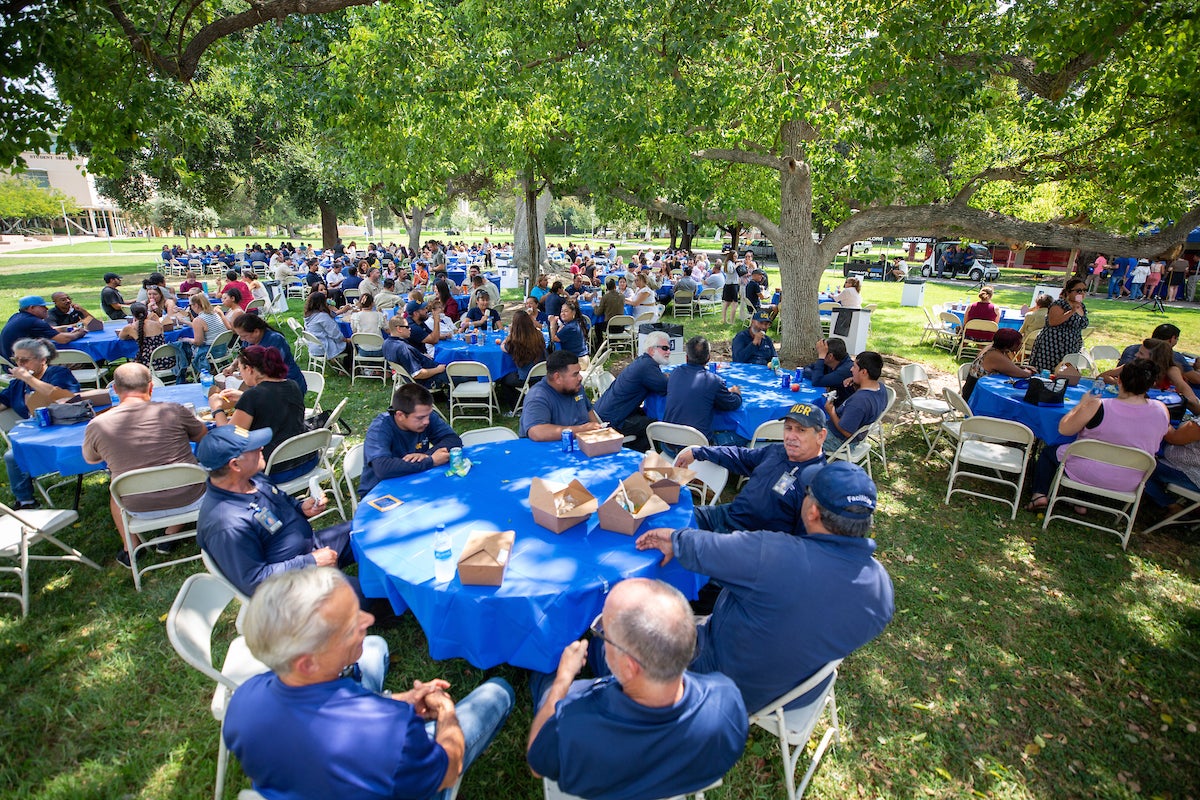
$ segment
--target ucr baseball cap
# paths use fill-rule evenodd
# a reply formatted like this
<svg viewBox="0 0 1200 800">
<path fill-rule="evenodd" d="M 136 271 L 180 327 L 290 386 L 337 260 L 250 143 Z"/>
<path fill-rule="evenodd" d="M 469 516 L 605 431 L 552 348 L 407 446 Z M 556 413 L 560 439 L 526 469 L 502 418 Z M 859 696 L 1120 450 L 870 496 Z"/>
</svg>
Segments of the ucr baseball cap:
<svg viewBox="0 0 1200 800">
<path fill-rule="evenodd" d="M 839 460 L 827 464 L 810 466 L 801 473 L 801 481 L 807 485 L 814 499 L 821 507 L 841 516 L 856 520 L 870 519 L 876 507 L 877 496 L 875 484 L 863 469 L 851 463 Z"/>
<path fill-rule="evenodd" d="M 40 296 L 24 296 L 19 301 L 19 311 L 38 306 L 47 306 L 46 301 Z"/>
<path fill-rule="evenodd" d="M 405 314 L 410 315 L 416 311 L 426 309 L 428 304 L 424 302 L 410 301 L 405 305 Z"/>
<path fill-rule="evenodd" d="M 822 430 L 826 428 L 827 417 L 823 409 L 815 405 L 804 403 L 798 403 L 791 407 L 780 420 L 790 419 L 801 424 L 815 429 Z"/>
<path fill-rule="evenodd" d="M 754 322 L 771 323 L 771 317 L 767 314 L 760 311 L 756 312 L 752 315 L 752 321 Z"/>
<path fill-rule="evenodd" d="M 271 440 L 273 433 L 272 428 L 263 428 L 252 431 L 232 425 L 225 425 L 213 429 L 202 439 L 197 447 L 197 457 L 202 466 L 209 470 L 213 470 L 226 466 L 230 461 L 247 452 L 264 447 Z"/>
</svg>

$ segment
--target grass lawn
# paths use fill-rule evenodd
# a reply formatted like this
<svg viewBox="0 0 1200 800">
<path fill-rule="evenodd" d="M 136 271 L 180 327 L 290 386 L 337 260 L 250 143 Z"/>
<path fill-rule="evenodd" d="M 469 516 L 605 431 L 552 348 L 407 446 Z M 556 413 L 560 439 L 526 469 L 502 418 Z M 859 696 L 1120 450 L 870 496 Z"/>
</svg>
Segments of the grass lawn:
<svg viewBox="0 0 1200 800">
<path fill-rule="evenodd" d="M 889 470 L 875 470 L 882 494 L 874 538 L 896 586 L 897 617 L 879 638 L 846 660 L 837 689 L 843 739 L 823 760 L 808 797 L 1183 798 L 1200 795 L 1200 711 L 1196 688 L 1200 683 L 1200 537 L 1187 528 L 1133 537 L 1126 553 L 1112 537 L 1056 522 L 1043 534 L 1040 519 L 1023 512 L 1012 522 L 999 504 L 960 498 L 944 505 L 946 463 L 925 457 L 920 432 L 900 426 L 888 438 Z M 65 537 L 106 567 L 102 572 L 54 564 L 33 564 L 31 616 L 21 620 L 12 601 L 0 605 L 0 681 L 6 701 L 0 715 L 0 797 L 29 798 L 203 798 L 211 796 L 218 730 L 207 709 L 213 685 L 179 661 L 167 641 L 163 621 L 177 589 L 196 564 L 154 572 L 136 594 L 129 575 L 111 560 L 118 544 L 107 509 L 107 481 L 95 474 L 85 479 L 80 522 Z M 403 688 L 415 678 L 446 677 L 460 696 L 490 675 L 504 675 L 518 690 L 519 708 L 464 783 L 462 798 L 538 798 L 542 789 L 524 767 L 523 747 L 531 716 L 524 675 L 516 669 L 478 670 L 463 661 L 432 662 L 420 629 L 410 616 L 385 634 L 394 657 L 388 688 Z M 94 264 L 92 258 L 0 259 L 0 312 L 6 319 L 22 294 L 65 288 L 95 311 L 102 272 L 116 268 L 133 288 L 162 245 L 154 241 L 148 250 Z M 948 371 L 957 366 L 940 351 L 916 345 L 924 318 L 919 308 L 899 308 L 900 286 L 868 283 L 865 301 L 879 303 L 868 343 L 874 349 Z M 770 737 L 754 732 L 744 757 L 710 798 L 777 798 L 783 795 L 779 758 Z M 1163 318 L 1132 310 L 1131 303 L 1088 302 L 1097 333 L 1090 343 L 1126 344 L 1141 338 Z M 371 418 L 388 404 L 384 387 L 359 380 L 346 416 L 358 442 Z M 1166 318 L 1183 329 L 1182 348 L 1200 348 L 1200 313 L 1171 307 Z M 711 318 L 684 322 L 687 334 L 702 333 L 724 348 L 734 331 Z M 928 285 L 925 304 L 969 297 L 966 285 Z M 330 378 L 325 405 L 351 391 L 347 380 Z M 1030 291 L 999 290 L 1000 305 L 1021 305 Z M 226 791 L 250 785 L 234 764 Z"/>
</svg>

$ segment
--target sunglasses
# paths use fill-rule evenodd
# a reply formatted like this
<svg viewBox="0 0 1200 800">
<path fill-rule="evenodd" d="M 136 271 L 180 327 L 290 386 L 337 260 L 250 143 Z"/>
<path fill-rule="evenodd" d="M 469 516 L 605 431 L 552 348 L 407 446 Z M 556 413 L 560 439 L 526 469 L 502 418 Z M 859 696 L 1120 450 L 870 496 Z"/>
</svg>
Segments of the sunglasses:
<svg viewBox="0 0 1200 800">
<path fill-rule="evenodd" d="M 630 651 L 607 637 L 603 628 L 602 614 L 599 614 L 593 621 L 589 629 L 593 636 L 601 640 L 607 645 L 611 646 L 623 652 L 640 665 L 643 663 Z"/>
<path fill-rule="evenodd" d="M 656 346 L 656 349 L 669 352 L 671 348 L 668 346 Z"/>
</svg>

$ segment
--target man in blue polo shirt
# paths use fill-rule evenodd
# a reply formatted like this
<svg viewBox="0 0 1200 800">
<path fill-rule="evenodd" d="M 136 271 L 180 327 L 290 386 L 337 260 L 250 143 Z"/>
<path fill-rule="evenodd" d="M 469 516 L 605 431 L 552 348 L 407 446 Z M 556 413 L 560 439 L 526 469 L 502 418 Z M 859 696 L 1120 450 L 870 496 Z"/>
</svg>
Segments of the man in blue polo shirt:
<svg viewBox="0 0 1200 800">
<path fill-rule="evenodd" d="M 449 449 L 462 446 L 462 440 L 442 418 L 434 414 L 432 394 L 425 388 L 416 384 L 405 384 L 395 391 L 388 411 L 380 414 L 373 420 L 366 433 L 364 447 L 364 463 L 358 494 L 362 498 L 382 479 L 409 475 L 449 463 Z"/>
<path fill-rule="evenodd" d="M 772 530 L 798 534 L 804 533 L 800 510 L 807 486 L 800 478 L 806 468 L 826 461 L 821 449 L 825 438 L 826 414 L 817 406 L 801 403 L 792 406 L 782 419 L 784 423 L 783 442 L 756 448 L 732 447 L 701 447 L 682 451 L 676 459 L 676 466 L 686 467 L 696 460 L 716 463 L 736 475 L 750 476 L 748 482 L 730 503 L 696 507 L 694 511 L 697 528 L 719 532 L 739 530 Z"/>
<path fill-rule="evenodd" d="M 690 426 L 704 434 L 712 444 L 722 445 L 741 444 L 745 442 L 732 430 L 713 430 L 714 411 L 736 410 L 742 402 L 739 386 L 726 387 L 725 381 L 706 369 L 710 354 L 709 344 L 706 338 L 696 335 L 685 344 L 686 363 L 673 370 L 668 378 L 668 386 L 663 421 Z"/>
<path fill-rule="evenodd" d="M 851 371 L 854 361 L 849 356 L 844 340 L 839 338 L 819 339 L 815 347 L 819 359 L 803 369 L 803 377 L 815 387 L 838 390 L 838 399 L 845 399 L 853 390 L 846 391 L 846 381 L 851 378 Z"/>
<path fill-rule="evenodd" d="M 528 390 L 522 410 L 518 432 L 520 437 L 543 442 L 558 441 L 565 429 L 580 433 L 600 428 L 600 421 L 582 387 L 582 378 L 578 356 L 568 351 L 556 350 L 547 358 L 547 376 Z"/>
<path fill-rule="evenodd" d="M 245 595 L 252 595 L 264 579 L 280 572 L 314 566 L 345 566 L 355 562 L 349 542 L 350 522 L 343 522 L 315 533 L 308 519 L 324 512 L 327 504 L 323 495 L 318 502 L 307 496 L 302 503 L 281 490 L 261 473 L 265 464 L 261 450 L 274 434 L 270 428 L 249 431 L 228 425 L 215 428 L 204 437 L 197 448 L 197 459 L 211 473 L 200 509 L 197 530 L 198 544 L 213 560 L 223 575 Z M 355 591 L 360 592 L 356 579 L 350 579 Z"/>
<path fill-rule="evenodd" d="M 705 788 L 730 770 L 744 750 L 749 722 L 737 688 L 725 675 L 684 672 L 695 651 L 697 632 L 688 602 L 678 590 L 660 581 L 632 577 L 614 586 L 592 628 L 594 640 L 604 641 L 603 664 L 593 664 L 594 671 L 609 674 L 597 680 L 574 680 L 586 660 L 587 644 L 581 640 L 566 647 L 548 690 L 530 683 L 538 710 L 532 724 L 526 754 L 532 771 L 555 781 L 563 792 L 595 800 L 672 797 Z"/>
<path fill-rule="evenodd" d="M 764 366 L 768 365 L 776 355 L 775 345 L 770 337 L 766 335 L 772 319 L 768 314 L 761 312 L 756 312 L 752 315 L 749 327 L 739 332 L 732 341 L 732 361 L 736 363 L 746 363 Z"/>
<path fill-rule="evenodd" d="M 446 374 L 446 365 L 439 364 L 410 343 L 410 324 L 407 318 L 398 314 L 389 319 L 388 324 L 389 337 L 383 342 L 383 355 L 389 361 L 404 368 L 414 380 L 427 389 L 433 389 L 449 386 L 449 380 Z"/>
<path fill-rule="evenodd" d="M 86 335 L 86 328 L 81 326 L 73 331 L 58 331 L 47 322 L 48 308 L 45 300 L 39 296 L 25 296 L 18 301 L 18 311 L 10 317 L 0 334 L 0 355 L 11 361 L 13 344 L 22 339 L 47 339 L 59 344 L 66 344 Z"/>
<path fill-rule="evenodd" d="M 825 412 L 828 417 L 826 428 L 828 433 L 823 446 L 826 453 L 833 453 L 848 439 L 855 435 L 856 431 L 877 420 L 883 413 L 887 404 L 886 391 L 879 381 L 882 372 L 883 360 L 879 353 L 871 351 L 862 351 L 856 358 L 850 375 L 856 390 L 843 402 L 838 405 L 835 399 L 826 400 Z M 854 441 L 860 441 L 866 434 L 857 435 Z"/>
<path fill-rule="evenodd" d="M 689 668 L 694 672 L 727 674 L 739 688 L 748 709 L 756 712 L 799 685 L 828 662 L 846 656 L 878 635 L 894 615 L 893 583 L 882 565 L 873 556 L 877 544 L 869 537 L 876 500 L 876 486 L 860 467 L 841 461 L 806 468 L 801 479 L 809 488 L 801 511 L 807 535 L 797 536 L 767 530 L 716 533 L 692 529 L 653 529 L 635 542 L 639 550 L 657 549 L 686 568 L 710 576 L 723 587 L 709 618 L 698 626 L 698 653 Z M 793 709 L 810 702 L 823 685 L 788 706 Z"/>
<path fill-rule="evenodd" d="M 1106 299 L 1110 300 L 1115 297 L 1120 300 L 1126 290 L 1124 284 L 1132 268 L 1136 263 L 1136 259 L 1122 256 L 1114 259 L 1110 274 Z"/>
<path fill-rule="evenodd" d="M 247 679 L 231 699 L 221 734 L 260 794 L 295 800 L 425 798 L 447 799 L 463 773 L 502 728 L 514 703 L 513 689 L 501 678 L 492 678 L 456 703 L 447 692 L 451 685 L 444 680 L 414 681 L 409 691 L 380 694 L 388 665 L 388 648 L 381 637 L 365 635 L 375 618 L 359 609 L 344 577 L 329 569 L 303 569 L 267 579 L 246 607 L 243 629 L 248 650 L 272 670 Z"/>
<path fill-rule="evenodd" d="M 649 450 L 649 442 L 644 432 L 652 420 L 642 411 L 642 405 L 648 394 L 665 394 L 667 390 L 667 379 L 661 368 L 669 363 L 669 337 L 664 331 L 654 331 L 645 338 L 645 352 L 635 359 L 618 374 L 614 382 L 596 404 L 595 411 L 599 418 L 625 435 L 636 437 L 631 447 L 641 451 Z"/>
</svg>

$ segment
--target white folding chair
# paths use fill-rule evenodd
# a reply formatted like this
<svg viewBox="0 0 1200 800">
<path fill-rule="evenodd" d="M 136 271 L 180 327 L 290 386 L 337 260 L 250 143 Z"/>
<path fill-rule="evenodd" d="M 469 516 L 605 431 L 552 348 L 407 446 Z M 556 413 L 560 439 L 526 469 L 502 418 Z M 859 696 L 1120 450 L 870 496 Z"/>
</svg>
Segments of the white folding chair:
<svg viewBox="0 0 1200 800">
<path fill-rule="evenodd" d="M 307 392 L 316 395 L 312 407 L 306 408 L 305 415 L 307 419 L 322 411 L 321 402 L 326 382 L 325 376 L 321 373 L 308 370 L 301 370 L 302 374 L 305 380 L 307 388 Z"/>
<path fill-rule="evenodd" d="M 929 338 L 935 341 L 945 328 L 945 323 L 939 320 L 935 320 L 930 310 L 922 306 L 926 319 L 926 324 L 922 331 L 922 335 L 918 344 L 924 344 Z"/>
<path fill-rule="evenodd" d="M 962 323 L 956 315 L 947 311 L 943 311 L 938 314 L 939 321 L 943 324 L 941 328 L 936 334 L 933 342 L 934 346 L 952 352 L 957 348 L 961 333 L 959 329 Z"/>
<path fill-rule="evenodd" d="M 1098 362 L 1103 361 L 1111 361 L 1116 362 L 1120 360 L 1121 353 L 1117 348 L 1109 345 L 1097 345 L 1090 348 L 1089 356 L 1094 367 L 1098 369 Z"/>
<path fill-rule="evenodd" d="M 615 383 L 616 377 L 606 370 L 589 370 L 584 380 L 584 388 L 590 392 L 592 401 L 595 402 Z"/>
<path fill-rule="evenodd" d="M 827 455 L 827 461 L 842 460 L 865 467 L 869 477 L 873 478 L 870 458 L 873 444 L 869 435 L 874 427 L 878 424 L 878 420 L 861 427 L 855 431 L 833 452 Z"/>
<path fill-rule="evenodd" d="M 16 599 L 20 604 L 22 617 L 27 616 L 29 604 L 29 561 L 64 561 L 81 563 L 98 570 L 100 566 L 63 542 L 54 535 L 75 523 L 78 518 L 77 512 L 72 510 L 45 509 L 17 511 L 0 502 L 0 558 L 15 560 L 16 566 L 0 566 L 0 573 L 14 574 L 20 582 L 20 592 L 0 592 L 0 598 Z M 61 555 L 33 554 L 30 549 L 44 541 L 51 543 L 62 551 Z"/>
<path fill-rule="evenodd" d="M 236 591 L 226 580 L 207 573 L 198 573 L 187 577 L 168 613 L 166 623 L 168 638 L 176 652 L 185 662 L 216 683 L 209 710 L 222 728 L 218 736 L 219 744 L 214 794 L 215 800 L 222 800 L 228 756 L 223 737 L 223 721 L 232 694 L 248 679 L 270 670 L 266 665 L 254 658 L 241 635 L 237 636 L 230 644 L 220 669 L 215 666 L 212 653 L 212 640 L 214 629 L 230 603 L 239 597 Z"/>
<path fill-rule="evenodd" d="M 122 523 L 129 538 L 136 535 L 142 540 L 135 548 L 129 540 L 124 543 L 130 559 L 130 567 L 135 583 L 135 590 L 140 592 L 141 577 L 148 572 L 200 559 L 199 553 L 155 563 L 141 569 L 138 565 L 138 555 L 149 548 L 194 538 L 196 534 L 195 524 L 198 520 L 199 508 L 194 504 L 189 508 L 181 508 L 170 514 L 150 518 L 135 516 L 136 512 L 130 512 L 127 506 L 127 497 L 145 495 L 165 490 L 205 484 L 209 473 L 197 464 L 169 464 L 129 471 L 110 481 L 110 494 L 122 517 Z M 165 529 L 174 526 L 191 526 L 185 530 L 172 534 L 166 534 Z M 155 531 L 165 531 L 161 535 L 148 538 L 144 535 Z"/>
<path fill-rule="evenodd" d="M 607 321 L 608 329 L 606 340 L 613 352 L 626 351 L 631 355 L 635 355 L 637 336 L 634 317 L 628 315 L 617 315 Z M 614 326 L 620 330 L 613 331 Z"/>
<path fill-rule="evenodd" d="M 492 442 L 505 441 L 518 439 L 517 434 L 509 428 L 501 426 L 493 426 L 467 431 L 461 435 L 463 447 Z"/>
<path fill-rule="evenodd" d="M 520 414 L 524 401 L 529 390 L 536 382 L 546 377 L 547 369 L 546 362 L 542 361 L 532 367 L 520 390 L 512 412 L 507 416 L 516 416 Z"/>
<path fill-rule="evenodd" d="M 672 316 L 677 318 L 685 316 L 690 319 L 696 316 L 696 308 L 694 303 L 695 297 L 691 292 L 685 290 L 682 292 L 676 292 L 673 297 L 673 304 Z"/>
<path fill-rule="evenodd" d="M 179 362 L 183 360 L 178 350 L 171 344 L 163 344 L 153 350 L 150 356 L 152 375 L 167 383 L 176 383 L 178 378 L 176 371 L 181 366 Z M 170 360 L 170 367 L 160 369 L 153 367 L 154 362 Z"/>
<path fill-rule="evenodd" d="M 967 334 L 974 333 L 989 332 L 993 334 L 999 329 L 998 323 L 993 321 L 978 319 L 973 319 L 963 323 L 962 334 L 958 339 L 955 356 L 956 360 L 973 359 L 984 349 L 990 345 L 990 340 L 982 341 L 970 338 Z"/>
<path fill-rule="evenodd" d="M 356 511 L 358 503 L 356 482 L 361 476 L 364 466 L 364 445 L 360 443 L 351 447 L 344 453 L 342 461 L 342 477 L 346 486 L 349 501 L 352 511 Z"/>
<path fill-rule="evenodd" d="M 1173 514 L 1144 530 L 1142 534 L 1148 534 L 1159 529 L 1178 524 L 1194 525 L 1195 521 L 1189 518 L 1200 506 L 1200 493 L 1193 490 L 1174 483 L 1167 483 L 1166 490 L 1186 501 L 1181 510 Z"/>
<path fill-rule="evenodd" d="M 1119 537 L 1123 551 L 1127 547 L 1145 483 L 1156 468 L 1155 456 L 1138 449 L 1095 440 L 1076 440 L 1068 445 L 1054 480 L 1046 509 L 1042 529 L 1046 529 L 1051 519 L 1057 518 L 1098 530 L 1110 532 Z M 1067 477 L 1065 470 L 1066 462 L 1072 457 L 1142 472 L 1137 486 L 1132 491 L 1124 492 L 1101 488 Z M 1094 521 L 1094 517 L 1069 516 L 1053 511 L 1059 502 L 1113 515 L 1116 520 L 1125 520 L 1123 529 L 1105 526 Z M 1103 504 L 1097 500 L 1087 498 L 1100 498 L 1111 501 L 1112 505 Z"/>
<path fill-rule="evenodd" d="M 897 392 L 889 385 L 884 385 L 885 394 L 887 398 L 884 409 L 869 429 L 867 438 L 871 441 L 873 445 L 877 444 L 878 448 L 872 447 L 870 453 L 879 459 L 886 475 L 888 471 L 888 466 L 886 450 L 886 432 L 884 420 L 891 412 L 897 400 Z"/>
<path fill-rule="evenodd" d="M 373 333 L 354 333 L 351 337 L 351 346 L 355 348 L 355 354 L 351 380 L 353 385 L 356 378 L 360 376 L 370 379 L 376 379 L 386 382 L 386 371 L 387 359 L 382 355 L 383 339 L 381 335 Z M 363 355 L 364 351 L 380 352 L 378 356 Z"/>
<path fill-rule="evenodd" d="M 1083 376 L 1095 378 L 1098 373 L 1095 365 L 1091 358 L 1084 352 L 1066 354 L 1060 361 L 1059 365 L 1068 364 L 1078 370 Z"/>
<path fill-rule="evenodd" d="M 236 335 L 235 331 L 225 330 L 216 337 L 207 354 L 207 359 L 211 372 L 216 373 L 221 371 L 236 360 Z M 213 356 L 214 350 L 223 352 L 221 356 Z"/>
<path fill-rule="evenodd" d="M 98 389 L 102 387 L 107 378 L 107 370 L 100 367 L 94 359 L 87 353 L 79 350 L 65 349 L 58 351 L 53 363 L 57 366 L 63 366 L 70 369 L 76 380 L 83 386 L 91 385 Z"/>
<path fill-rule="evenodd" d="M 843 659 L 837 659 L 826 664 L 817 672 L 791 691 L 759 710 L 750 714 L 749 722 L 764 729 L 779 740 L 788 800 L 797 800 L 802 797 L 824 754 L 830 745 L 838 743 L 839 729 L 835 691 L 838 667 Z M 815 749 L 807 770 L 798 787 L 795 783 L 795 771 L 817 724 L 829 709 L 829 725 Z M 827 678 L 830 682 L 805 706 L 785 711 L 786 706 L 820 686 Z"/>
<path fill-rule="evenodd" d="M 1027 468 L 1036 439 L 1032 430 L 1018 422 L 982 416 L 970 416 L 959 423 L 958 442 L 950 470 L 944 503 L 948 504 L 952 495 L 957 492 L 980 498 L 996 500 L 1011 506 L 1011 519 L 1015 519 Z M 955 485 L 960 478 L 986 482 L 1012 488 L 1013 494 L 1011 498 Z"/>
<path fill-rule="evenodd" d="M 688 467 L 698 476 L 686 486 L 692 493 L 696 502 L 702 505 L 716 505 L 728 482 L 730 472 L 726 468 L 713 462 L 696 460 Z"/>
<path fill-rule="evenodd" d="M 343 291 L 343 295 L 347 304 L 356 304 L 360 298 L 362 293 L 360 289 L 356 288 L 350 288 Z"/>
<path fill-rule="evenodd" d="M 936 435 L 932 441 L 926 458 L 930 457 L 936 450 L 938 444 L 943 436 L 949 439 L 957 446 L 960 436 L 961 424 L 963 420 L 974 415 L 969 406 L 959 393 L 946 387 L 943 391 L 943 397 L 950 409 L 949 413 L 942 416 Z"/>
<path fill-rule="evenodd" d="M 841 306 L 836 302 L 826 301 L 818 303 L 818 310 L 820 314 L 820 321 L 823 334 L 828 336 L 831 329 L 833 317 L 833 311 Z"/>
<path fill-rule="evenodd" d="M 456 420 L 469 419 L 485 419 L 491 425 L 493 413 L 497 408 L 494 393 L 494 383 L 486 365 L 475 361 L 456 361 L 447 365 L 446 373 L 451 382 L 450 397 L 451 426 Z M 486 416 L 478 412 L 485 410 Z M 457 383 L 456 379 L 466 379 Z"/>
<path fill-rule="evenodd" d="M 708 287 L 701 290 L 700 294 L 694 302 L 695 308 L 699 317 L 703 318 L 707 314 L 716 314 L 721 305 L 717 288 Z"/>
<path fill-rule="evenodd" d="M 784 422 L 781 420 L 769 420 L 760 424 L 754 432 L 749 446 L 751 449 L 768 444 L 783 441 L 784 427 Z"/>
<path fill-rule="evenodd" d="M 646 433 L 651 449 L 661 454 L 667 454 L 660 445 L 664 444 L 669 445 L 676 452 L 690 446 L 699 446 L 704 447 L 709 445 L 707 438 L 704 434 L 695 428 L 690 426 L 658 421 L 653 421 L 647 426 Z"/>
<path fill-rule="evenodd" d="M 923 395 L 918 395 L 913 392 L 915 387 L 920 387 L 929 392 L 929 378 L 923 366 L 915 363 L 902 366 L 900 372 L 900 380 L 904 393 L 901 409 L 920 428 L 927 447 L 932 446 L 922 416 L 931 416 L 940 418 L 951 411 L 949 405 L 943 400 Z"/>
<path fill-rule="evenodd" d="M 328 484 L 334 495 L 337 512 L 343 520 L 347 519 L 339 486 L 329 459 L 333 434 L 331 428 L 323 428 L 295 435 L 283 442 L 271 453 L 263 473 L 270 478 L 277 464 L 297 459 L 306 458 L 315 454 L 317 458 L 313 467 L 307 473 L 275 485 L 281 490 L 291 495 L 297 495 L 307 491 L 310 479 L 315 477 L 321 485 Z M 331 506 L 319 516 L 334 512 L 335 508 Z"/>
<path fill-rule="evenodd" d="M 966 381 L 969 376 L 973 363 L 965 363 L 960 365 L 956 373 L 958 384 L 958 393 L 961 394 Z"/>
</svg>

